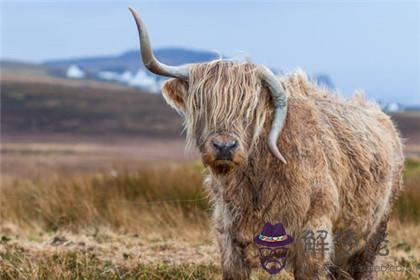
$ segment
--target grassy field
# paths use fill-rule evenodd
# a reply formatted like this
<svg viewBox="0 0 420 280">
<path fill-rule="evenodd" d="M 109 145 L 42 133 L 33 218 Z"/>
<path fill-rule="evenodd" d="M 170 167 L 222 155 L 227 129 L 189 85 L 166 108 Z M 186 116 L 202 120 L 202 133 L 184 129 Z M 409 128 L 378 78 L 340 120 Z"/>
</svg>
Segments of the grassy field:
<svg viewBox="0 0 420 280">
<path fill-rule="evenodd" d="M 210 209 L 206 195 L 201 187 L 204 170 L 195 151 L 185 152 L 183 139 L 179 138 L 182 119 L 165 104 L 161 97 L 118 86 L 95 82 L 64 80 L 45 76 L 43 68 L 26 69 L 29 76 L 15 75 L 10 71 L 1 77 L 1 137 L 0 236 L 0 279 L 220 279 L 219 258 L 211 230 Z M 378 273 L 378 279 L 420 279 L 420 151 L 420 114 L 416 112 L 392 115 L 406 140 L 405 152 L 408 156 L 404 175 L 405 189 L 394 206 L 389 232 L 389 256 L 381 258 L 381 264 L 399 267 L 397 272 Z M 272 279 L 264 272 L 258 270 L 252 275 L 252 279 Z M 277 279 L 293 279 L 285 271 Z"/>
<path fill-rule="evenodd" d="M 201 180 L 204 170 L 199 162 L 179 164 L 161 163 L 148 166 L 140 166 L 138 170 L 85 174 L 67 173 L 48 176 L 18 177 L 18 170 L 3 177 L 0 193 L 0 279 L 191 279 L 219 279 L 220 270 L 217 252 L 210 229 L 210 211 L 206 196 L 201 187 Z M 420 243 L 418 236 L 420 232 L 420 160 L 412 158 L 407 160 L 405 175 L 406 189 L 395 205 L 390 230 L 390 255 L 383 259 L 381 263 L 403 267 L 405 272 L 382 273 L 380 279 L 415 279 L 419 277 Z M 262 271 L 253 274 L 253 279 L 269 279 Z M 282 273 L 282 279 L 289 279 L 290 275 Z M 18 153 L 18 157 L 25 158 L 28 154 Z M 55 157 L 53 152 L 46 157 Z"/>
</svg>

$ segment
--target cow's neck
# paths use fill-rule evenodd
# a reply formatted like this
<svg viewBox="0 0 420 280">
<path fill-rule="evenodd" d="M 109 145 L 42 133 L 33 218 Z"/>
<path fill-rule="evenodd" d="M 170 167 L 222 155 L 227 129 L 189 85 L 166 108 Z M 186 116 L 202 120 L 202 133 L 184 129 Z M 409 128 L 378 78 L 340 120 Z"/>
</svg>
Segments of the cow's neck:
<svg viewBox="0 0 420 280">
<path fill-rule="evenodd" d="M 265 212 L 269 211 L 271 197 L 265 197 L 266 194 L 271 193 L 263 190 L 269 186 L 275 175 L 269 170 L 273 170 L 270 166 L 271 162 L 275 163 L 271 155 L 266 157 L 260 156 L 265 153 L 269 153 L 269 150 L 265 147 L 268 146 L 264 143 L 266 145 L 255 146 L 254 151 L 249 156 L 247 165 L 242 168 L 239 168 L 231 174 L 225 177 L 219 179 L 221 190 L 221 194 L 220 199 L 229 206 L 238 218 L 248 215 L 262 216 Z"/>
</svg>

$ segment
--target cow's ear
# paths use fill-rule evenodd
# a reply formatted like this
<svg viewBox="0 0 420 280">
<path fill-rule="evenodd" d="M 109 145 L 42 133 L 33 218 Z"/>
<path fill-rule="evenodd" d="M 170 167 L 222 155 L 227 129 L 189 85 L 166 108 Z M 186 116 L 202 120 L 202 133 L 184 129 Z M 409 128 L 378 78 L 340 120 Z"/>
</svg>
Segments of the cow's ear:
<svg viewBox="0 0 420 280">
<path fill-rule="evenodd" d="M 179 112 L 185 113 L 185 103 L 184 101 L 186 97 L 188 90 L 188 83 L 185 81 L 180 79 L 174 78 L 176 79 L 170 79 L 165 82 L 163 86 L 162 91 L 164 97 L 167 103 Z"/>
</svg>

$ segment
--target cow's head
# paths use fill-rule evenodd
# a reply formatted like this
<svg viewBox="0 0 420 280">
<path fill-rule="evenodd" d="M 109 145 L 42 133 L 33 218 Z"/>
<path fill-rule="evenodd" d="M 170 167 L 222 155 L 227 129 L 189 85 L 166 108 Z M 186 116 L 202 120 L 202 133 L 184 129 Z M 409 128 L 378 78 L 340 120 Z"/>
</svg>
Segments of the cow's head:
<svg viewBox="0 0 420 280">
<path fill-rule="evenodd" d="M 135 19 L 139 31 L 141 56 L 145 66 L 153 73 L 174 78 L 165 82 L 162 92 L 167 102 L 178 111 L 184 114 L 188 143 L 196 146 L 200 151 L 204 164 L 211 167 L 213 171 L 219 174 L 226 174 L 237 166 L 245 164 L 249 154 L 260 135 L 265 122 L 269 115 L 274 115 L 268 137 L 268 145 L 273 155 L 284 163 L 287 163 L 277 148 L 277 141 L 285 121 L 287 106 L 287 98 L 279 81 L 268 68 L 247 62 L 241 63 L 223 60 L 218 60 L 206 63 L 171 66 L 159 62 L 154 56 L 146 28 L 138 14 L 134 10 L 130 9 Z"/>
</svg>

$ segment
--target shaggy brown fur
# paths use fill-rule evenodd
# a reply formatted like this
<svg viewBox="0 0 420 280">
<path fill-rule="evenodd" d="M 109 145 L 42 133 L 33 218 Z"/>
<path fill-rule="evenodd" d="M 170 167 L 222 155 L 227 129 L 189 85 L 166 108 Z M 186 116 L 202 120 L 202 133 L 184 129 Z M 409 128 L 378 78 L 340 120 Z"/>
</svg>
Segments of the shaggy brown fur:
<svg viewBox="0 0 420 280">
<path fill-rule="evenodd" d="M 389 117 L 376 106 L 357 96 L 349 100 L 344 100 L 309 82 L 303 73 L 296 73 L 280 78 L 288 96 L 288 109 L 286 122 L 278 142 L 279 147 L 288 164 L 283 164 L 271 154 L 267 146 L 267 138 L 273 115 L 273 108 L 269 94 L 255 73 L 256 66 L 250 63 L 239 63 L 216 61 L 192 67 L 189 83 L 174 79 L 167 82 L 163 90 L 165 97 L 172 106 L 184 113 L 188 140 L 196 144 L 205 156 L 205 140 L 214 133 L 227 132 L 235 134 L 240 139 L 244 161 L 227 174 L 219 174 L 210 169 L 205 184 L 209 190 L 214 207 L 214 219 L 222 260 L 224 279 L 248 279 L 253 264 L 258 258 L 253 239 L 265 223 L 283 223 L 288 233 L 295 238 L 288 260 L 288 269 L 294 272 L 295 279 L 324 279 L 334 276 L 334 271 L 342 271 L 357 279 L 369 279 L 371 275 L 360 271 L 359 267 L 374 264 L 376 248 L 370 241 L 384 233 L 391 204 L 391 197 L 398 193 L 401 187 L 401 175 L 403 160 L 400 138 Z M 301 237 L 305 230 L 317 231 L 324 230 L 328 232 L 328 249 L 323 256 L 306 251 Z M 352 234 L 335 242 L 334 238 L 346 231 Z M 329 270 L 330 266 L 338 269 Z"/>
</svg>

